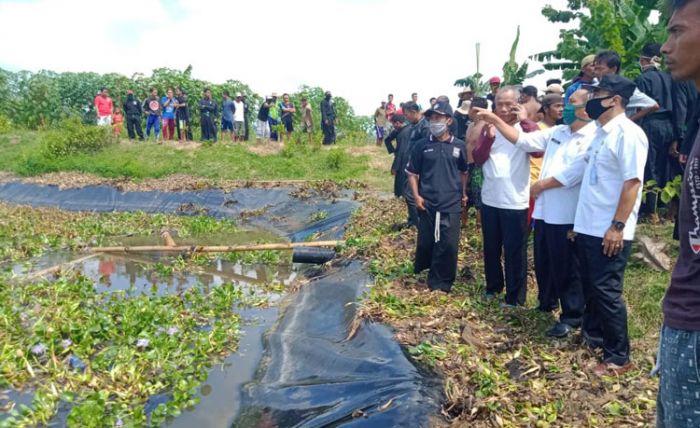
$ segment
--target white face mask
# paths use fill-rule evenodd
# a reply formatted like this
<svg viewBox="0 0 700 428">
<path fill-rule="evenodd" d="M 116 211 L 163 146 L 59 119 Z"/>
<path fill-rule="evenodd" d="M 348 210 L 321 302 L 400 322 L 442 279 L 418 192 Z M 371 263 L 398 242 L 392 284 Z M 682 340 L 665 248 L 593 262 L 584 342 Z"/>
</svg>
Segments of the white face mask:
<svg viewBox="0 0 700 428">
<path fill-rule="evenodd" d="M 446 122 L 430 122 L 429 127 L 429 129 L 432 135 L 437 138 L 438 137 L 442 136 L 445 132 L 447 132 L 448 127 Z"/>
</svg>

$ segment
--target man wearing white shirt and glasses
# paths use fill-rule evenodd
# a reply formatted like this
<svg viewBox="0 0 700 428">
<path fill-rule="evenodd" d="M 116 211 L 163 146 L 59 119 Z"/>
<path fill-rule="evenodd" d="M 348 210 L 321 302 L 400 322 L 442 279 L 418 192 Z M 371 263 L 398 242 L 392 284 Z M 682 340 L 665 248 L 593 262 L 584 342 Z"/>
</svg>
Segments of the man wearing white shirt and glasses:
<svg viewBox="0 0 700 428">
<path fill-rule="evenodd" d="M 586 113 L 598 122 L 599 128 L 589 148 L 574 225 L 581 264 L 581 271 L 586 307 L 582 326 L 584 337 L 589 346 L 603 348 L 603 361 L 593 370 L 597 374 L 622 374 L 632 369 L 627 324 L 627 313 L 622 294 L 624 273 L 630 252 L 642 196 L 642 183 L 648 148 L 647 138 L 643 130 L 625 116 L 625 109 L 636 88 L 633 82 L 618 75 L 604 75 L 598 84 L 582 86 L 592 92 L 586 106 Z"/>
<path fill-rule="evenodd" d="M 550 337 L 565 337 L 574 329 L 581 326 L 584 309 L 584 301 L 577 254 L 573 236 L 574 220 L 585 163 L 584 157 L 597 129 L 597 124 L 590 119 L 584 109 L 590 93 L 586 90 L 580 89 L 572 94 L 564 110 L 563 120 L 565 124 L 529 134 L 520 132 L 491 112 L 480 109 L 478 117 L 495 126 L 509 142 L 528 152 L 544 152 L 543 166 L 538 181 L 530 187 L 530 194 L 536 200 L 533 215 L 535 222 L 535 268 L 539 291 L 541 307 L 561 307 L 560 321 L 546 333 Z"/>
</svg>

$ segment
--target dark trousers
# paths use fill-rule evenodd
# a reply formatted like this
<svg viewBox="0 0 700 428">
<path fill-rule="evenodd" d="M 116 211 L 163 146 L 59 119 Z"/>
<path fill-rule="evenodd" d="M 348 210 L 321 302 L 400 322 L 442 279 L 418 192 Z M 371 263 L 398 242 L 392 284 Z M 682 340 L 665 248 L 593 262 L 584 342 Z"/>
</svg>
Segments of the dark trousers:
<svg viewBox="0 0 700 428">
<path fill-rule="evenodd" d="M 141 123 L 141 116 L 127 116 L 126 120 L 127 124 L 127 130 L 129 139 L 134 139 L 138 134 L 139 139 L 142 140 L 144 139 Z"/>
<path fill-rule="evenodd" d="M 415 204 L 413 193 L 407 179 L 404 184 L 404 190 L 403 195 L 407 208 L 408 216 L 407 221 L 410 226 L 418 226 L 419 222 L 419 214 Z"/>
<path fill-rule="evenodd" d="M 193 140 L 192 133 L 190 126 L 189 120 L 187 119 L 180 119 L 176 120 L 176 125 L 177 135 L 178 139 L 182 139 L 182 132 L 186 132 L 186 137 L 185 139 L 190 141 Z M 185 130 L 181 129 L 181 121 L 185 121 Z"/>
<path fill-rule="evenodd" d="M 649 146 L 647 160 L 645 165 L 644 184 L 651 180 L 656 182 L 658 187 L 663 188 L 669 179 L 670 167 L 670 158 L 668 152 L 671 144 L 674 138 L 674 134 L 672 122 L 666 118 L 652 118 L 643 120 L 642 127 L 648 139 Z M 657 195 L 648 192 L 641 208 L 642 212 L 648 214 L 653 213 L 657 203 Z"/>
<path fill-rule="evenodd" d="M 585 305 L 580 275 L 580 267 L 575 243 L 568 239 L 568 233 L 573 230 L 573 225 L 560 225 L 548 224 L 541 220 L 535 220 L 534 250 L 535 270 L 538 287 L 539 309 L 545 311 L 552 311 L 561 305 L 560 321 L 576 328 L 581 325 Z"/>
<path fill-rule="evenodd" d="M 457 267 L 457 259 L 460 229 L 460 213 L 440 213 L 439 232 L 439 241 L 435 241 L 436 212 L 430 209 L 419 212 L 418 234 L 414 267 L 415 274 L 429 268 L 428 285 L 431 290 L 441 290 L 449 293 L 455 280 Z"/>
<path fill-rule="evenodd" d="M 322 130 L 324 135 L 323 140 L 323 145 L 335 144 L 336 140 L 336 134 L 334 121 L 328 121 L 327 125 L 324 120 L 322 123 Z"/>
<path fill-rule="evenodd" d="M 602 245 L 603 239 L 583 234 L 579 234 L 576 239 L 578 252 L 581 265 L 581 277 L 586 308 L 584 313 L 582 327 L 585 339 L 593 346 L 602 346 L 604 353 L 603 361 L 623 365 L 629 361 L 630 348 L 627 327 L 627 312 L 625 303 L 622 296 L 624 279 L 624 273 L 631 249 L 631 241 L 625 241 L 622 251 L 615 256 L 609 257 L 604 254 Z"/>
<path fill-rule="evenodd" d="M 527 246 L 528 232 L 527 217 L 528 209 L 514 210 L 494 208 L 484 204 L 482 208 L 482 227 L 486 281 L 486 293 L 491 294 L 501 293 L 505 285 L 506 293 L 505 300 L 507 304 L 516 305 L 524 305 L 526 300 L 527 286 Z M 505 254 L 505 279 L 501 262 L 503 250 Z"/>
<path fill-rule="evenodd" d="M 248 118 L 246 113 L 244 123 L 244 141 L 248 141 L 249 139 L 249 123 Z"/>
<path fill-rule="evenodd" d="M 200 119 L 201 119 L 201 125 L 202 141 L 206 141 L 211 140 L 215 143 L 217 141 L 216 128 L 213 117 L 205 115 L 202 115 Z"/>
</svg>

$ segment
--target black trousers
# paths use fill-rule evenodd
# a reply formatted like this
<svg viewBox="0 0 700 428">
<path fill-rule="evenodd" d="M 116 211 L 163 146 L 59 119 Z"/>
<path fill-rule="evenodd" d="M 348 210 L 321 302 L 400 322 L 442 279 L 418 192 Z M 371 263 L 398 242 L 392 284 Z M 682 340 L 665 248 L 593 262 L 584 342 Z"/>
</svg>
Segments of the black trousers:
<svg viewBox="0 0 700 428">
<path fill-rule="evenodd" d="M 127 124 L 127 130 L 129 139 L 134 139 L 138 133 L 140 141 L 144 139 L 141 121 L 141 116 L 127 116 L 126 120 Z"/>
<path fill-rule="evenodd" d="M 631 241 L 625 241 L 623 250 L 615 256 L 609 257 L 604 254 L 602 245 L 603 239 L 583 234 L 578 234 L 576 240 L 581 266 L 581 274 L 585 302 L 586 306 L 584 314 L 582 327 L 584 335 L 589 344 L 596 346 L 602 346 L 604 353 L 604 361 L 622 365 L 629 361 L 630 349 L 627 326 L 627 312 L 625 303 L 622 296 L 625 270 L 631 249 Z"/>
<path fill-rule="evenodd" d="M 403 195 L 407 208 L 408 217 L 407 218 L 407 222 L 412 226 L 418 226 L 419 222 L 419 214 L 415 204 L 413 193 L 407 180 L 405 180 L 404 185 L 404 190 Z"/>
<path fill-rule="evenodd" d="M 215 143 L 217 141 L 216 128 L 213 117 L 209 116 L 201 115 L 201 126 L 202 140 L 205 141 L 211 140 Z"/>
<path fill-rule="evenodd" d="M 568 233 L 573 230 L 573 225 L 560 225 L 548 224 L 541 220 L 535 220 L 534 250 L 535 270 L 538 287 L 539 309 L 545 311 L 552 311 L 561 306 L 560 322 L 576 327 L 581 326 L 585 304 L 580 274 L 580 266 L 575 243 L 568 239 Z"/>
<path fill-rule="evenodd" d="M 193 139 L 192 132 L 190 125 L 190 123 L 188 119 L 184 119 L 186 130 L 185 128 L 186 134 L 186 139 L 190 141 L 194 140 Z M 180 124 L 182 120 L 180 119 L 176 119 L 176 128 L 178 140 L 182 138 L 182 134 L 183 130 L 181 128 Z"/>
<path fill-rule="evenodd" d="M 323 140 L 323 145 L 335 144 L 336 140 L 336 136 L 335 125 L 333 121 L 329 121 L 328 124 L 322 121 L 322 130 L 324 135 Z"/>
<path fill-rule="evenodd" d="M 483 204 L 482 209 L 482 227 L 486 281 L 486 293 L 491 294 L 500 293 L 505 287 L 506 291 L 505 302 L 511 305 L 524 305 L 526 300 L 527 286 L 527 242 L 528 238 L 527 209 L 519 210 L 499 209 Z M 500 258 L 505 251 L 505 279 Z"/>
<path fill-rule="evenodd" d="M 648 139 L 649 146 L 647 160 L 645 165 L 644 184 L 650 180 L 654 180 L 659 188 L 663 188 L 669 179 L 671 165 L 670 158 L 668 153 L 670 146 L 674 139 L 674 132 L 672 122 L 666 118 L 652 118 L 654 117 L 643 120 L 642 127 Z M 642 212 L 649 214 L 653 212 L 657 202 L 657 195 L 651 193 L 647 193 L 646 200 L 641 208 Z"/>
<path fill-rule="evenodd" d="M 423 211 L 419 211 L 419 219 L 416 252 L 414 266 L 414 272 L 419 273 L 429 268 L 428 285 L 431 290 L 441 290 L 449 293 L 456 278 L 458 247 L 460 232 L 460 213 L 440 213 L 439 230 L 439 241 L 435 241 L 436 227 L 436 212 L 430 209 Z"/>
<path fill-rule="evenodd" d="M 246 113 L 244 121 L 244 141 L 248 141 L 249 139 L 249 123 L 248 118 Z"/>
</svg>

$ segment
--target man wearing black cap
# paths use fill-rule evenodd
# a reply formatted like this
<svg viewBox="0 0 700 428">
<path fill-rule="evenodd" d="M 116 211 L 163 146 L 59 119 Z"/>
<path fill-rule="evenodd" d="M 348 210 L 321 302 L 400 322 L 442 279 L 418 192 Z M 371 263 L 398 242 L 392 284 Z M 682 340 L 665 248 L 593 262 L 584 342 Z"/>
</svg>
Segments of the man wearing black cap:
<svg viewBox="0 0 700 428">
<path fill-rule="evenodd" d="M 700 134 L 697 135 L 689 153 L 682 183 L 679 213 L 679 256 L 673 271 L 670 284 L 662 304 L 664 323 L 661 335 L 657 365 L 660 375 L 659 391 L 657 399 L 657 428 L 667 428 L 700 426 L 700 386 L 698 366 L 700 354 L 700 203 Z M 675 81 L 692 80 L 700 88 L 700 0 L 674 0 L 668 2 L 672 13 L 668 26 L 668 38 L 662 49 L 669 72 Z M 700 119 L 696 117 L 696 127 Z"/>
<path fill-rule="evenodd" d="M 649 149 L 645 171 L 644 183 L 654 179 L 660 189 L 664 187 L 669 178 L 669 150 L 674 141 L 678 141 L 675 132 L 678 128 L 674 122 L 675 118 L 673 113 L 674 107 L 673 81 L 670 74 L 660 70 L 661 62 L 661 45 L 657 43 L 648 43 L 642 48 L 639 63 L 643 73 L 634 82 L 640 90 L 654 100 L 658 104 L 659 109 L 641 118 L 640 125 L 646 134 L 649 142 Z M 648 192 L 640 212 L 654 219 L 659 220 L 655 210 L 657 203 L 657 197 L 655 192 Z"/>
<path fill-rule="evenodd" d="M 588 160 L 583 177 L 574 226 L 581 264 L 581 274 L 586 305 L 582 328 L 584 338 L 590 347 L 603 348 L 603 361 L 593 370 L 597 374 L 621 374 L 633 368 L 630 358 L 630 347 L 627 328 L 627 310 L 622 296 L 624 273 L 632 245 L 642 193 L 642 183 L 648 148 L 648 142 L 643 130 L 625 116 L 625 109 L 636 88 L 633 82 L 616 74 L 604 75 L 598 85 L 583 85 L 593 92 L 586 105 L 586 112 L 590 118 L 597 121 L 599 126 L 588 150 Z"/>
<path fill-rule="evenodd" d="M 413 149 L 406 171 L 409 176 L 409 182 L 420 216 L 414 270 L 416 274 L 429 268 L 427 283 L 430 289 L 450 292 L 456 276 L 458 247 L 462 206 L 466 204 L 467 162 L 466 144 L 450 134 L 448 129 L 452 120 L 452 110 L 447 103 L 438 101 L 435 106 L 426 111 L 425 115 L 429 122 L 430 137 L 419 141 Z"/>
</svg>

